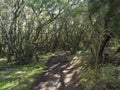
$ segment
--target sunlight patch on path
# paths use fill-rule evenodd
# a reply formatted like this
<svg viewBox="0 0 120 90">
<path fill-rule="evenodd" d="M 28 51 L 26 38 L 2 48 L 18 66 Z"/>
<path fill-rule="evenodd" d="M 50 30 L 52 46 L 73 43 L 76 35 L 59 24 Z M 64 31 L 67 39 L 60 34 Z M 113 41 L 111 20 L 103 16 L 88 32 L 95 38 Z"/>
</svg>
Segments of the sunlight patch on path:
<svg viewBox="0 0 120 90">
<path fill-rule="evenodd" d="M 76 88 L 78 85 L 77 81 L 78 79 L 79 81 L 78 76 L 77 70 L 79 66 L 80 68 L 80 65 L 81 61 L 79 60 L 73 60 L 72 62 L 68 62 L 64 61 L 67 60 L 66 56 L 62 55 L 57 55 L 59 56 L 56 56 L 49 60 L 48 67 L 43 73 L 43 74 L 40 75 L 33 88 L 35 88 L 32 90 L 76 90 Z M 58 59 L 58 63 L 57 61 Z"/>
</svg>

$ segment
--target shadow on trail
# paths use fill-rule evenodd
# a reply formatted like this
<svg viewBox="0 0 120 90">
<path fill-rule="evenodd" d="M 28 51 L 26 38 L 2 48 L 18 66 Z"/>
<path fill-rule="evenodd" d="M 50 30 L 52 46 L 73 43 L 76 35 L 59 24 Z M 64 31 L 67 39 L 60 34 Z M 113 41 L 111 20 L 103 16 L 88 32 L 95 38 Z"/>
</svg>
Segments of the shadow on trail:
<svg viewBox="0 0 120 90">
<path fill-rule="evenodd" d="M 32 90 L 83 90 L 80 84 L 79 83 L 78 73 L 73 71 L 75 70 L 74 69 L 78 68 L 79 67 L 74 67 L 77 65 L 71 66 L 71 65 L 69 60 L 68 60 L 66 55 L 59 55 L 55 56 L 51 57 L 52 58 L 47 61 L 49 62 L 46 62 L 46 65 L 47 67 L 42 74 L 39 75 L 36 79 L 35 83 L 33 85 Z"/>
</svg>

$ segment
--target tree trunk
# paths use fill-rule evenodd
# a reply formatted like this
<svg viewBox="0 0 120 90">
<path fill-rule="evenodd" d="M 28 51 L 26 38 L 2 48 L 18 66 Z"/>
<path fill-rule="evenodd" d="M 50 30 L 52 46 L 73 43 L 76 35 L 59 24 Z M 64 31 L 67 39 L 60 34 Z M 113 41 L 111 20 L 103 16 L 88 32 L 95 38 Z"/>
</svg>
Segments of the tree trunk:
<svg viewBox="0 0 120 90">
<path fill-rule="evenodd" d="M 100 48 L 98 54 L 98 59 L 99 61 L 98 62 L 99 64 L 104 62 L 103 57 L 103 52 L 105 47 L 107 43 L 111 38 L 109 35 L 106 35 L 100 46 Z"/>
</svg>

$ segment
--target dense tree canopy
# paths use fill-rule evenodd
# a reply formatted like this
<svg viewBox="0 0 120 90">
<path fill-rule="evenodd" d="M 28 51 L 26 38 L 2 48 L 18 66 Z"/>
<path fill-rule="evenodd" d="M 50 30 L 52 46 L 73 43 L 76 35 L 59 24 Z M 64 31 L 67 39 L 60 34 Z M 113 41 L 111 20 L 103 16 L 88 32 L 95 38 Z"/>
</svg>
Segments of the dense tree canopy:
<svg viewBox="0 0 120 90">
<path fill-rule="evenodd" d="M 10 0 L 12 1 L 7 0 L 3 0 L 1 1 L 0 2 L 1 6 L 0 7 L 0 12 L 1 42 L 1 50 L 2 54 L 8 58 L 8 61 L 11 61 L 11 56 L 14 56 L 14 59 L 19 63 L 28 63 L 34 57 L 38 57 L 38 55 L 48 52 L 52 52 L 58 50 L 66 50 L 70 51 L 74 54 L 77 50 L 81 50 L 83 49 L 92 51 L 93 56 L 96 56 L 96 59 L 99 59 L 99 61 L 102 61 L 103 56 L 103 52 L 106 45 L 110 38 L 114 38 L 119 39 L 119 27 L 120 22 L 119 17 L 120 13 L 119 11 L 120 7 L 119 5 L 120 1 L 116 0 L 107 0 L 109 1 L 103 0 L 29 0 Z"/>
</svg>

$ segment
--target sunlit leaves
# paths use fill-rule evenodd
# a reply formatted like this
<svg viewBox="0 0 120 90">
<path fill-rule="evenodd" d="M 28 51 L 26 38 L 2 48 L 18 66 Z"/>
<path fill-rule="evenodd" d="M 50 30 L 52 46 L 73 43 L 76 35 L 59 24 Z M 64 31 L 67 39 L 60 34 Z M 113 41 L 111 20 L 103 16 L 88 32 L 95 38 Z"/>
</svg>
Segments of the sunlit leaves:
<svg viewBox="0 0 120 90">
<path fill-rule="evenodd" d="M 42 4 L 42 0 L 26 0 L 26 4 L 29 8 L 30 6 L 35 12 L 35 10 L 39 10 Z"/>
<path fill-rule="evenodd" d="M 78 7 L 73 10 L 72 11 L 70 14 L 70 16 L 75 17 L 75 16 L 83 13 L 79 7 Z"/>
</svg>

